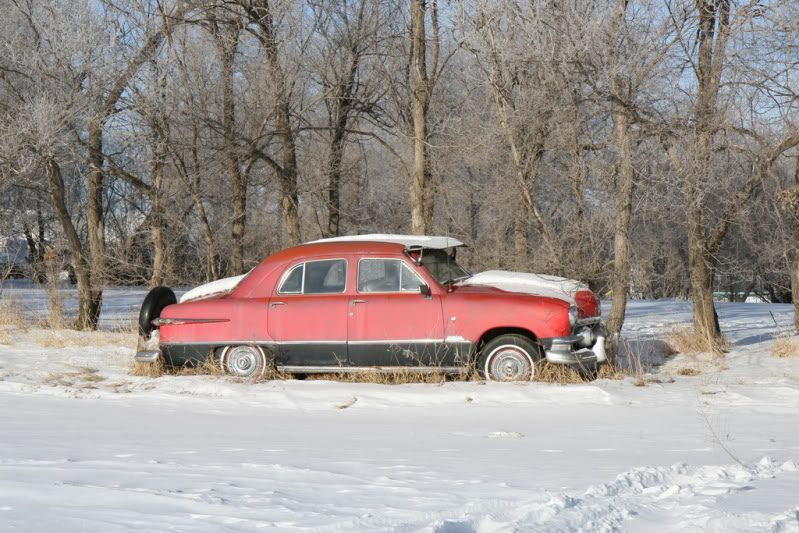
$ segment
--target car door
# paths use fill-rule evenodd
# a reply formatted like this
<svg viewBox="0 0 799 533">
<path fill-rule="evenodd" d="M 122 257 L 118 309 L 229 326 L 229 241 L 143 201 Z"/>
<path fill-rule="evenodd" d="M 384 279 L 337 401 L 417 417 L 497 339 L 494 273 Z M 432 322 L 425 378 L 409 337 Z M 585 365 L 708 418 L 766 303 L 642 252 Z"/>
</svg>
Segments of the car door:
<svg viewBox="0 0 799 533">
<path fill-rule="evenodd" d="M 286 269 L 269 303 L 267 326 L 270 336 L 277 342 L 277 361 L 280 366 L 338 366 L 347 364 L 347 310 L 350 297 L 346 295 L 347 277 L 347 260 L 342 258 L 299 262 Z"/>
<path fill-rule="evenodd" d="M 440 296 L 434 294 L 426 296 L 421 293 L 422 279 L 405 260 L 391 258 L 363 258 L 358 262 L 356 291 L 349 299 L 348 350 L 350 364 L 356 366 L 399 366 L 440 365 L 444 358 L 444 347 L 443 317 Z"/>
</svg>

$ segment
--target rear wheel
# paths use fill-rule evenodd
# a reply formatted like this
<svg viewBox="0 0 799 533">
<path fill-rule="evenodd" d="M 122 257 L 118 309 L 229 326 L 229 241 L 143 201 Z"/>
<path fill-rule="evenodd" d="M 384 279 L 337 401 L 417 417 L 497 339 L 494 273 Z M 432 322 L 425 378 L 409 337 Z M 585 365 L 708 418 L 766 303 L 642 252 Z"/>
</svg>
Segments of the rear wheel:
<svg viewBox="0 0 799 533">
<path fill-rule="evenodd" d="M 483 378 L 492 381 L 531 381 L 535 374 L 535 366 L 541 357 L 539 348 L 529 338 L 516 334 L 507 334 L 499 336 L 485 344 L 477 361 L 477 370 Z"/>
<path fill-rule="evenodd" d="M 234 376 L 247 378 L 252 377 L 260 377 L 265 373 L 267 366 L 267 359 L 262 348 L 250 345 L 243 345 L 241 346 L 229 346 L 224 349 L 220 357 L 220 365 L 223 372 Z"/>
</svg>

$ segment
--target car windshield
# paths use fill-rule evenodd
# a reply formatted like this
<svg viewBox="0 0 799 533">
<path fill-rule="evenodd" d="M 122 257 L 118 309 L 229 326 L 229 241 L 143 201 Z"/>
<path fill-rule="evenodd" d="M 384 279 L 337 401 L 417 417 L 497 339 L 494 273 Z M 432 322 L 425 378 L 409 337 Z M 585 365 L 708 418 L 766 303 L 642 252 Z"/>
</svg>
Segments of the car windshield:
<svg viewBox="0 0 799 533">
<path fill-rule="evenodd" d="M 462 280 L 472 276 L 469 273 L 456 263 L 454 259 L 444 250 L 440 249 L 424 249 L 421 256 L 421 263 L 430 274 L 442 285 L 451 282 Z"/>
</svg>

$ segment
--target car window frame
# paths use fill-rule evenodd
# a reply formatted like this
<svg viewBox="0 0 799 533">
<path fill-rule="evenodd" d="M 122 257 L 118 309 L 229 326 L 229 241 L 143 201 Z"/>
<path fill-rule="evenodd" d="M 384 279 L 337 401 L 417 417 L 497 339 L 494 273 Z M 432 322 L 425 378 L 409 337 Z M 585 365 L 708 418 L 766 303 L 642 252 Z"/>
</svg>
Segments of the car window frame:
<svg viewBox="0 0 799 533">
<path fill-rule="evenodd" d="M 335 295 L 346 294 L 349 278 L 349 260 L 345 257 L 333 257 L 329 258 L 306 260 L 293 265 L 286 270 L 281 277 L 277 286 L 276 294 L 283 296 L 286 295 Z M 344 273 L 345 277 L 343 290 L 335 292 L 323 292 L 305 293 L 305 279 L 306 265 L 309 263 L 320 262 L 322 261 L 344 261 L 345 266 Z M 300 292 L 282 292 L 282 286 L 297 268 L 302 268 L 303 272 L 301 280 L 301 287 Z"/>
<path fill-rule="evenodd" d="M 355 288 L 355 292 L 359 294 L 421 294 L 421 286 L 425 285 L 429 286 L 422 276 L 419 275 L 409 262 L 403 258 L 393 257 L 359 257 L 356 273 Z M 359 286 L 360 266 L 362 262 L 368 260 L 386 260 L 397 261 L 401 263 L 400 269 L 399 290 L 395 291 L 360 291 Z M 402 290 L 402 264 L 407 266 L 420 283 L 420 288 L 413 290 Z"/>
</svg>

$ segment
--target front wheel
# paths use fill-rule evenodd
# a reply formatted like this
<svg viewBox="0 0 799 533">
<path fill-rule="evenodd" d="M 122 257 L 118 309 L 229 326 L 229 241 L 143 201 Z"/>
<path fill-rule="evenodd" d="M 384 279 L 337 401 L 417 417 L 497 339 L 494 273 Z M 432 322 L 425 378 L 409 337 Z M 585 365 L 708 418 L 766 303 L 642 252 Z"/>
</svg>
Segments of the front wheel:
<svg viewBox="0 0 799 533">
<path fill-rule="evenodd" d="M 535 366 L 541 357 L 539 348 L 529 338 L 516 334 L 506 334 L 498 337 L 486 343 L 481 352 L 477 362 L 477 370 L 482 377 L 490 381 L 531 381 L 535 374 Z"/>
</svg>

